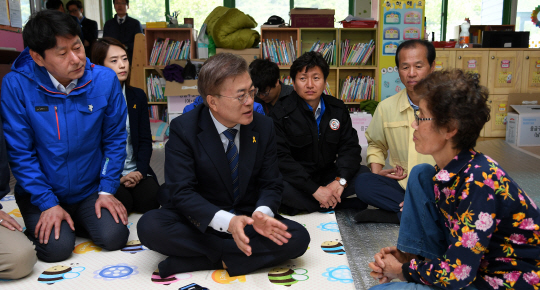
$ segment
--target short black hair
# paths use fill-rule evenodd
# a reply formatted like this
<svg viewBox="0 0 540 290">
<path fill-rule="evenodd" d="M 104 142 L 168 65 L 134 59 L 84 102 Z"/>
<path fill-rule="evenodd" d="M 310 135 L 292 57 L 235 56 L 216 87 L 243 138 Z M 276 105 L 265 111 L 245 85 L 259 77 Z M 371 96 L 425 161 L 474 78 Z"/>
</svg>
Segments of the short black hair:
<svg viewBox="0 0 540 290">
<path fill-rule="evenodd" d="M 415 90 L 419 95 L 421 100 L 426 101 L 427 108 L 431 113 L 434 118 L 432 125 L 437 128 L 446 128 L 449 130 L 457 129 L 457 133 L 452 138 L 453 148 L 461 150 L 472 149 L 476 146 L 476 142 L 484 125 L 490 120 L 490 109 L 487 103 L 489 94 L 488 89 L 479 84 L 479 75 L 457 69 L 437 71 L 430 74 L 415 86 Z"/>
<path fill-rule="evenodd" d="M 433 64 L 435 60 L 436 56 L 436 51 L 434 45 L 430 42 L 426 40 L 422 40 L 414 39 L 412 40 L 408 40 L 403 42 L 398 46 L 395 57 L 396 66 L 399 67 L 399 54 L 402 49 L 406 49 L 413 48 L 417 47 L 418 45 L 423 46 L 426 48 L 427 52 L 427 59 L 430 66 L 430 68 Z"/>
<path fill-rule="evenodd" d="M 306 71 L 316 66 L 322 70 L 324 77 L 325 82 L 329 74 L 329 66 L 324 58 L 321 53 L 312 51 L 310 52 L 305 52 L 304 54 L 294 61 L 290 68 L 290 72 L 293 83 L 295 80 L 295 78 L 298 72 L 302 72 L 305 67 Z"/>
<path fill-rule="evenodd" d="M 56 10 L 42 10 L 31 15 L 23 30 L 23 37 L 24 45 L 36 52 L 44 58 L 45 58 L 44 51 L 53 48 L 57 45 L 56 37 L 58 36 L 67 37 L 80 35 L 80 25 L 74 21 L 73 17 L 68 14 L 60 12 Z"/>
<path fill-rule="evenodd" d="M 69 1 L 66 5 L 66 7 L 69 11 L 69 7 L 72 5 L 76 5 L 79 10 L 83 9 L 83 6 L 81 1 L 77 0 L 73 0 Z"/>
<path fill-rule="evenodd" d="M 268 59 L 255 59 L 249 66 L 249 70 L 253 84 L 260 91 L 264 92 L 268 88 L 275 88 L 276 84 L 280 77 L 280 74 L 278 65 Z"/>
<path fill-rule="evenodd" d="M 129 5 L 129 0 L 125 0 L 126 4 Z M 113 4 L 115 4 L 115 1 L 117 0 L 113 0 Z"/>
<path fill-rule="evenodd" d="M 46 4 L 46 8 L 49 9 L 56 10 L 61 6 L 63 6 L 63 2 L 60 0 L 48 0 Z"/>
</svg>

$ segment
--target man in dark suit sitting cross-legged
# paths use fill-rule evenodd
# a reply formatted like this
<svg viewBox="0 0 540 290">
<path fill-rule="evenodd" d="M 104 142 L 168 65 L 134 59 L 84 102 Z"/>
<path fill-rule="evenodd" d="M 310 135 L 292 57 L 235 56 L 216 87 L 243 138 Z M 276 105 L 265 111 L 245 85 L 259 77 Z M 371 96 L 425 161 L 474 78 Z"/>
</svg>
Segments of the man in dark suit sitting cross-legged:
<svg viewBox="0 0 540 290">
<path fill-rule="evenodd" d="M 310 241 L 309 233 L 302 225 L 277 215 L 283 189 L 282 178 L 278 168 L 274 126 L 272 120 L 253 111 L 253 101 L 256 91 L 249 74 L 247 64 L 243 58 L 232 54 L 218 54 L 206 61 L 199 74 L 198 88 L 205 104 L 173 120 L 170 127 L 170 139 L 166 145 L 165 162 L 165 186 L 159 197 L 162 208 L 148 212 L 138 222 L 139 239 L 146 247 L 169 256 L 158 265 L 160 277 L 166 277 L 176 273 L 226 268 L 230 276 L 243 275 L 264 267 L 274 266 L 302 255 L 306 250 Z"/>
</svg>

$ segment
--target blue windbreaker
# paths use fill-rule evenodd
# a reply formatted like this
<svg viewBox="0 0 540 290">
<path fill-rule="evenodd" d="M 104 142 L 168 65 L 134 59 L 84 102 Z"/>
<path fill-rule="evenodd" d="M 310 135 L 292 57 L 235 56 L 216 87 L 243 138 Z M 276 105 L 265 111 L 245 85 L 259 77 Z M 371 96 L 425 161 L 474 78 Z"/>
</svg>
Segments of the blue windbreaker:
<svg viewBox="0 0 540 290">
<path fill-rule="evenodd" d="M 30 194 L 32 203 L 43 211 L 62 203 L 73 204 L 81 201 L 93 193 L 102 191 L 114 194 L 117 190 L 126 154 L 126 124 L 127 110 L 119 81 L 116 75 L 111 69 L 91 64 L 87 58 L 84 75 L 78 80 L 77 87 L 67 95 L 58 91 L 54 86 L 45 68 L 37 65 L 32 59 L 27 47 L 12 65 L 12 71 L 5 76 L 2 83 L 0 109 L 11 169 L 17 181 L 15 192 L 19 194 Z"/>
</svg>

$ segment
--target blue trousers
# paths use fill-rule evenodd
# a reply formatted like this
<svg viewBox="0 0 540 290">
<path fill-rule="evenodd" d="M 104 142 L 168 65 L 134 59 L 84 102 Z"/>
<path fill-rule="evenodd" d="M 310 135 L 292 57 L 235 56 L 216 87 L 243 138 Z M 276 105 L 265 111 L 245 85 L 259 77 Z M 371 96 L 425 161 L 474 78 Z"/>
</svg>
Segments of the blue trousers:
<svg viewBox="0 0 540 290">
<path fill-rule="evenodd" d="M 435 204 L 435 198 L 433 177 L 436 173 L 435 169 L 432 165 L 426 164 L 419 164 L 412 169 L 410 173 L 405 194 L 404 203 L 397 245 L 398 249 L 404 252 L 422 256 L 429 259 L 435 259 L 443 256 L 447 249 L 449 244 L 449 232 L 444 223 L 444 218 Z M 440 289 L 438 288 L 414 283 L 400 282 L 395 282 L 375 286 L 369 289 L 382 290 L 402 289 L 409 290 L 421 290 Z M 464 289 L 473 290 L 477 289 L 473 284 Z"/>
<path fill-rule="evenodd" d="M 77 204 L 60 204 L 63 209 L 69 214 L 74 221 L 76 232 L 72 231 L 68 224 L 65 220 L 61 222 L 60 236 L 58 240 L 55 239 L 54 234 L 55 228 L 53 227 L 47 244 L 40 244 L 38 238 L 35 238 L 34 232 L 42 212 L 39 208 L 30 202 L 30 195 L 25 195 L 15 194 L 16 201 L 18 205 L 25 223 L 26 228 L 25 233 L 28 238 L 34 243 L 38 258 L 45 262 L 57 262 L 65 260 L 69 258 L 74 249 L 76 234 L 79 236 L 89 237 L 96 245 L 104 249 L 112 251 L 120 249 L 126 245 L 129 235 L 129 231 L 127 227 L 120 222 L 116 223 L 114 219 L 108 210 L 104 208 L 101 209 L 101 218 L 98 219 L 95 212 L 95 204 L 99 194 L 96 192 Z"/>
<path fill-rule="evenodd" d="M 397 213 L 399 218 L 401 219 L 400 204 L 404 199 L 405 191 L 398 182 L 398 181 L 387 177 L 372 173 L 365 173 L 357 176 L 355 183 L 357 197 L 363 202 L 381 209 Z"/>
</svg>

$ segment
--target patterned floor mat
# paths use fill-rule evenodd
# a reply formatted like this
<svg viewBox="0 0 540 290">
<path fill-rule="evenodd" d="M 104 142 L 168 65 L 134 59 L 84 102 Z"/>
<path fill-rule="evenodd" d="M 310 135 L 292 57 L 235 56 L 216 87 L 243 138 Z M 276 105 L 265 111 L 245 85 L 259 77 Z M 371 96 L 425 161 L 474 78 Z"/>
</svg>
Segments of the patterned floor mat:
<svg viewBox="0 0 540 290">
<path fill-rule="evenodd" d="M 68 260 L 57 263 L 46 263 L 38 261 L 32 274 L 20 280 L 0 280 L 0 289 L 78 289 L 172 289 L 168 285 L 178 289 L 193 283 L 210 289 L 355 289 L 350 269 L 348 264 L 334 212 L 328 213 L 316 213 L 287 217 L 304 225 L 310 233 L 311 242 L 307 251 L 303 256 L 285 263 L 275 268 L 265 268 L 248 275 L 231 277 L 223 270 L 194 272 L 178 274 L 162 279 L 154 272 L 159 262 L 166 257 L 148 249 L 138 243 L 136 224 L 141 215 L 133 214 L 129 216 L 130 237 L 127 246 L 120 251 L 109 252 L 101 249 L 87 239 L 77 238 L 75 251 Z M 4 210 L 11 215 L 23 226 L 23 221 L 12 194 L 1 200 Z M 232 288 L 230 284 L 235 284 Z"/>
</svg>

